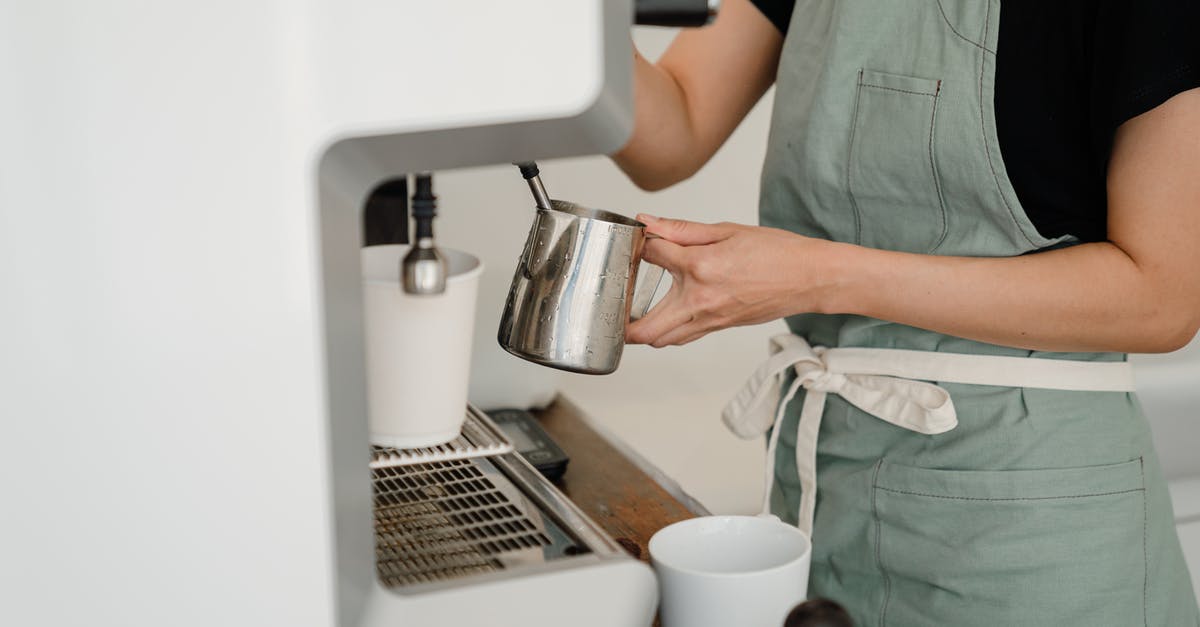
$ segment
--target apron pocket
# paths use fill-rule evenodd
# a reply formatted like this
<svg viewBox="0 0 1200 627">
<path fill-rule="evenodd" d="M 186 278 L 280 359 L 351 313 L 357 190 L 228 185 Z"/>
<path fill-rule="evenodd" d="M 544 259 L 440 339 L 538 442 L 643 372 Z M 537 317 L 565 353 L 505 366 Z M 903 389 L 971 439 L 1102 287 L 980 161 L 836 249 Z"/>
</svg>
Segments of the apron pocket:
<svg viewBox="0 0 1200 627">
<path fill-rule="evenodd" d="M 941 244 L 947 231 L 946 213 L 934 157 L 935 126 L 941 81 L 896 75 L 862 69 L 859 75 L 847 166 L 847 185 L 856 220 L 856 242 L 870 247 L 911 252 L 931 252 Z"/>
<path fill-rule="evenodd" d="M 1142 463 L 1139 459 L 1114 465 L 1049 470 L 965 471 L 921 469 L 882 461 L 876 468 L 872 499 L 875 520 L 874 553 L 886 586 L 880 625 L 1048 625 L 1129 626 L 1145 624 L 1146 572 L 1146 511 Z"/>
</svg>

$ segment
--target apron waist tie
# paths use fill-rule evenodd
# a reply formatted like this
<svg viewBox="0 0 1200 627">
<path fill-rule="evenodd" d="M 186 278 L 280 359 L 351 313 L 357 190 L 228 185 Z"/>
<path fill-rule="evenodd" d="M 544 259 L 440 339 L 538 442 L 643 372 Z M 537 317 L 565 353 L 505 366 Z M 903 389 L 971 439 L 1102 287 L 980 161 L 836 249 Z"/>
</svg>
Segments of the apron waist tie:
<svg viewBox="0 0 1200 627">
<path fill-rule="evenodd" d="M 816 443 L 827 394 L 833 393 L 874 417 L 918 433 L 930 435 L 947 432 L 958 425 L 952 398 L 944 388 L 926 381 L 950 383 L 1081 391 L 1129 392 L 1135 390 L 1132 368 L 1128 362 L 1093 362 L 892 349 L 811 347 L 804 338 L 787 333 L 770 339 L 771 356 L 755 372 L 723 410 L 723 421 L 732 432 L 744 439 L 758 438 L 773 426 L 768 445 L 763 513 L 769 513 L 770 496 L 774 480 L 773 468 L 780 427 L 787 406 L 801 387 L 807 389 L 797 428 L 796 463 L 802 491 L 797 521 L 799 528 L 811 537 L 816 492 Z M 768 400 L 778 399 L 786 369 L 793 368 L 797 376 L 773 413 Z"/>
</svg>

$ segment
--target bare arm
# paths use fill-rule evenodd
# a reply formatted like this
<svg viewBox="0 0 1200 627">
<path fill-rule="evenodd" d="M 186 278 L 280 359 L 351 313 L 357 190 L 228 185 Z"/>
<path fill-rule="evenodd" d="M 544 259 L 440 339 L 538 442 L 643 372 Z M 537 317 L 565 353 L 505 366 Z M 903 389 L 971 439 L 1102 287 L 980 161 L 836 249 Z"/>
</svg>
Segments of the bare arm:
<svg viewBox="0 0 1200 627">
<path fill-rule="evenodd" d="M 662 345 L 686 343 L 716 329 L 760 322 L 804 311 L 856 313 L 987 342 L 1038 350 L 1164 352 L 1183 347 L 1200 329 L 1200 91 L 1186 92 L 1123 125 L 1117 133 L 1108 175 L 1109 241 L 1011 258 L 944 257 L 883 251 L 807 238 L 784 231 L 728 224 L 714 225 L 651 218 L 651 230 L 667 238 L 647 244 L 647 259 L 670 268 L 680 280 L 661 305 L 629 329 L 632 341 Z"/>
<path fill-rule="evenodd" d="M 1111 350 L 1135 352 L 1166 352 L 1182 347 L 1194 336 L 1200 323 L 1200 91 L 1194 89 L 1123 125 L 1117 133 L 1108 175 L 1109 241 L 1008 259 L 942 258 L 861 251 L 856 265 L 862 271 L 842 296 L 847 308 L 884 318 L 990 342 L 1044 350 Z"/>
<path fill-rule="evenodd" d="M 635 51 L 635 130 L 630 142 L 612 157 L 633 182 L 644 189 L 660 189 L 690 177 L 708 161 L 774 81 L 782 40 L 778 31 L 749 0 L 727 0 L 714 24 L 703 29 L 682 31 L 656 65 L 652 64 Z"/>
</svg>

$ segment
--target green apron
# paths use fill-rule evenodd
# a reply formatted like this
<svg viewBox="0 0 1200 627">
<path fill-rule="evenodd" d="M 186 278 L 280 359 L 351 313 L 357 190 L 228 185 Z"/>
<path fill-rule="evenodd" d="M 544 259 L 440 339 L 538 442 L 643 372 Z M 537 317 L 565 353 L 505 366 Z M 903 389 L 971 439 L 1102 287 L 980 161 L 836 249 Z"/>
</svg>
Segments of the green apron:
<svg viewBox="0 0 1200 627">
<path fill-rule="evenodd" d="M 1085 392 L 935 382 L 950 393 L 957 411 L 957 426 L 943 434 L 922 434 L 885 422 L 832 394 L 827 397 L 817 445 L 814 547 L 809 595 L 831 598 L 847 606 L 859 626 L 1145 625 L 1188 626 L 1200 624 L 1190 581 L 1175 531 L 1169 498 L 1136 397 L 1128 392 Z M 761 224 L 876 248 L 942 255 L 1011 256 L 1073 243 L 1073 238 L 1043 238 L 1026 216 L 1007 177 L 996 136 L 993 101 L 999 2 L 994 0 L 797 0 L 781 59 L 769 146 L 762 179 Z M 787 319 L 790 330 L 817 347 L 868 347 L 1059 360 L 1122 362 L 1124 354 L 1047 353 L 994 346 L 868 318 L 809 314 Z M 771 509 L 793 523 L 801 500 L 795 450 L 801 402 L 787 404 L 779 434 Z"/>
</svg>

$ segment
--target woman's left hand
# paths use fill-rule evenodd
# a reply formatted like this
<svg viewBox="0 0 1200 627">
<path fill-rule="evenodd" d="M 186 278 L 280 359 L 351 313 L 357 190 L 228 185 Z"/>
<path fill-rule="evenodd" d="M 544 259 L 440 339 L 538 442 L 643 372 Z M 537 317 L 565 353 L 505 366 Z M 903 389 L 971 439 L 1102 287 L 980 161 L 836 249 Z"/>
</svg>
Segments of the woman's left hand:
<svg viewBox="0 0 1200 627">
<path fill-rule="evenodd" d="M 822 299 L 832 285 L 831 278 L 818 270 L 831 243 L 782 230 L 729 223 L 707 224 L 639 215 L 638 220 L 647 223 L 647 231 L 663 238 L 647 240 L 643 260 L 661 266 L 671 273 L 674 283 L 666 296 L 644 317 L 629 326 L 626 336 L 629 343 L 648 344 L 657 347 L 686 344 L 716 330 L 737 326 L 763 323 L 796 313 L 821 311 Z"/>
</svg>

